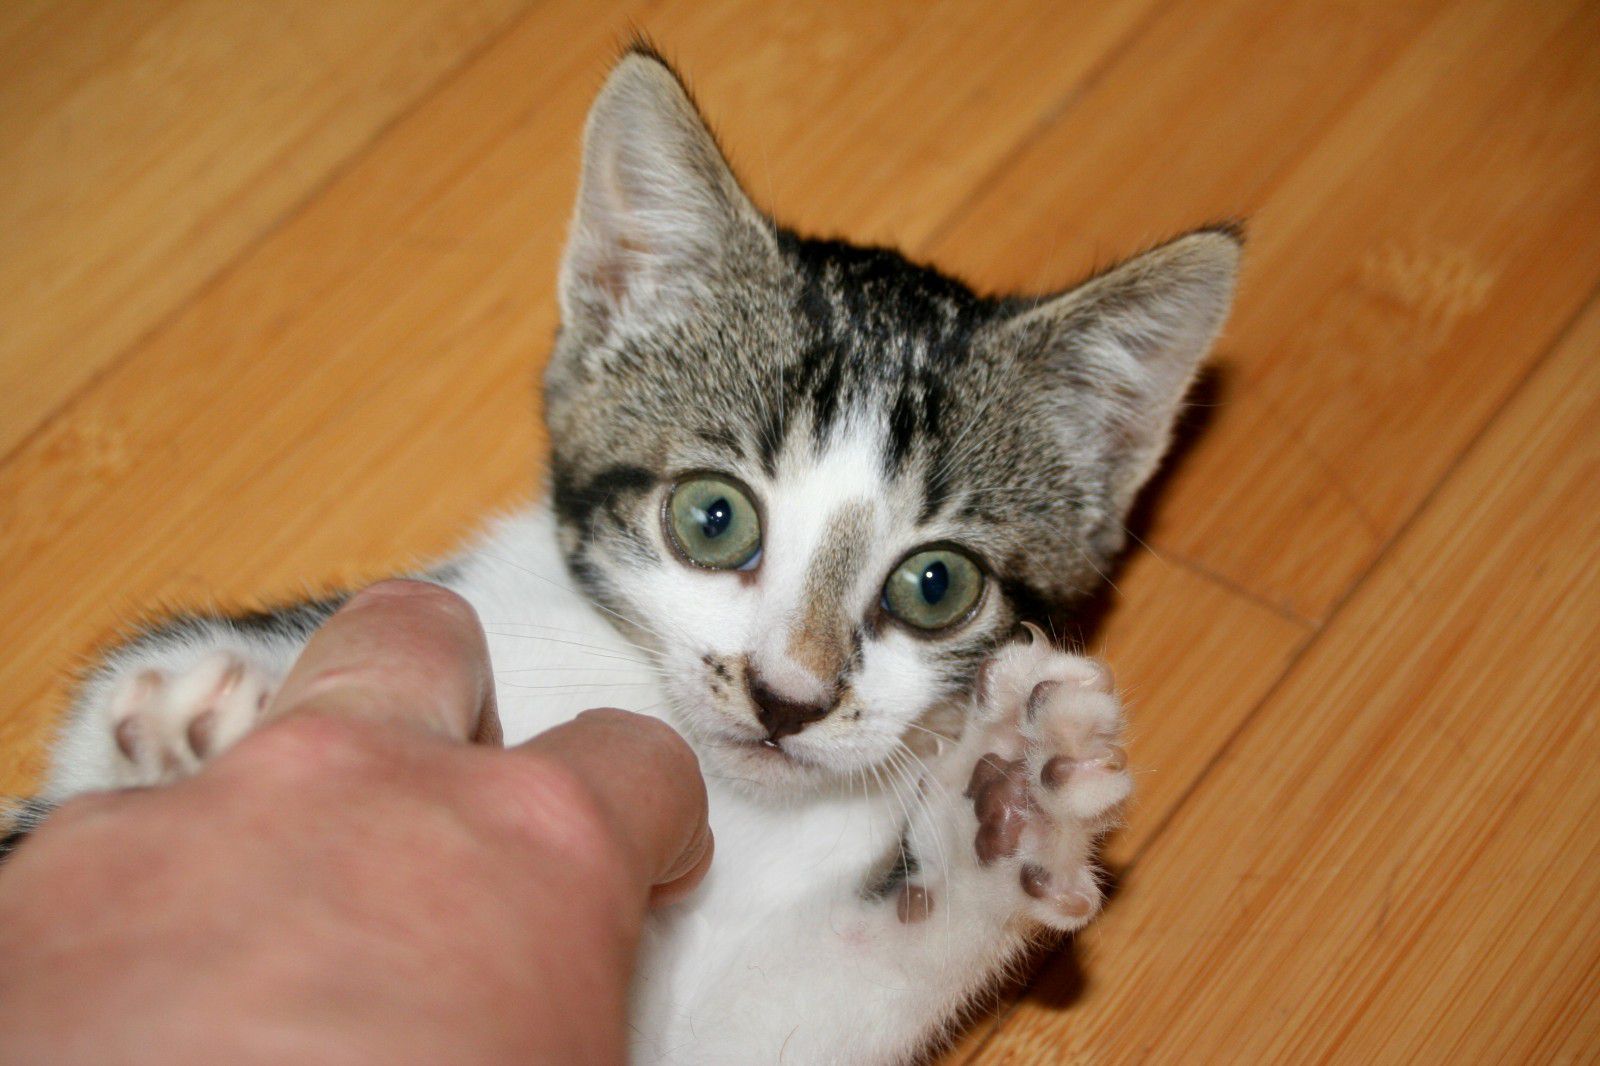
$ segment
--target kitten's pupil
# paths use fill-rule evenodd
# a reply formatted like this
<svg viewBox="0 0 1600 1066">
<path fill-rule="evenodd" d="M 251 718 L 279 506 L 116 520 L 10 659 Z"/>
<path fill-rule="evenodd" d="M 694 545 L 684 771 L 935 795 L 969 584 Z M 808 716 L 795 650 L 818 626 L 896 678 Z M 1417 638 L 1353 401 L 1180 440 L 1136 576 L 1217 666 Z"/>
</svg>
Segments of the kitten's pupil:
<svg viewBox="0 0 1600 1066">
<path fill-rule="evenodd" d="M 948 569 L 942 561 L 934 561 L 925 568 L 920 580 L 920 591 L 925 602 L 930 605 L 936 605 L 942 601 L 949 589 L 950 577 Z"/>
<path fill-rule="evenodd" d="M 705 507 L 701 526 L 703 535 L 708 539 L 716 538 L 727 530 L 732 521 L 733 513 L 732 506 L 726 498 L 720 497 Z"/>
</svg>

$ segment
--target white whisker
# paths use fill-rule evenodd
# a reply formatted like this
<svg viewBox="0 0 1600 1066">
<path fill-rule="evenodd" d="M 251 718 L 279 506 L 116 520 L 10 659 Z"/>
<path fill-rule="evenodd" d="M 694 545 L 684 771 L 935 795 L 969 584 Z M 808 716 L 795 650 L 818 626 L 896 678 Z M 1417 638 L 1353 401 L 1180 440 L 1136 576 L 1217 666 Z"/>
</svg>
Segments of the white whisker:
<svg viewBox="0 0 1600 1066">
<path fill-rule="evenodd" d="M 577 648 L 590 655 L 649 667 L 654 666 L 652 662 L 631 657 L 621 653 L 574 641 L 533 634 L 520 634 L 499 632 L 485 629 L 487 635 L 505 638 L 535 640 Z"/>
<path fill-rule="evenodd" d="M 534 691 L 606 691 L 614 688 L 654 686 L 656 681 L 579 683 L 543 685 L 534 685 L 503 681 L 499 683 L 505 687 Z"/>
<path fill-rule="evenodd" d="M 950 886 L 951 868 L 945 842 L 933 813 L 924 795 L 919 792 L 915 796 L 918 808 L 923 815 L 925 827 L 930 838 L 943 875 L 943 884 L 940 889 L 944 900 L 942 907 L 946 929 L 945 949 L 948 957 L 951 926 L 951 893 Z M 903 762 L 908 756 L 920 769 L 920 778 L 939 790 L 948 801 L 948 792 L 927 766 L 904 742 L 897 739 L 897 748 L 891 753 L 907 775 L 908 784 L 915 788 L 915 783 L 910 781 L 910 768 Z"/>
<path fill-rule="evenodd" d="M 479 552 L 482 556 L 500 564 L 508 566 L 536 579 L 543 581 L 583 600 L 591 606 L 621 621 L 625 624 L 645 632 L 660 639 L 666 639 L 667 634 L 639 619 L 629 617 L 603 604 L 579 590 L 535 571 L 512 560 L 485 552 Z"/>
</svg>

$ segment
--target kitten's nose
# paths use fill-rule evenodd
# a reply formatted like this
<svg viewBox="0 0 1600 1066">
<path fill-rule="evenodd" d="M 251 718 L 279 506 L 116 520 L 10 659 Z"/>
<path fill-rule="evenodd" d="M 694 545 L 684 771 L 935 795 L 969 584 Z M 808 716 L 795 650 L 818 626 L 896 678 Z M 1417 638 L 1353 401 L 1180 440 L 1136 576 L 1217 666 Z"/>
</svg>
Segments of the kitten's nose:
<svg viewBox="0 0 1600 1066">
<path fill-rule="evenodd" d="M 784 737 L 798 733 L 811 723 L 825 717 L 831 710 L 831 704 L 815 704 L 788 699 L 768 687 L 752 672 L 747 674 L 747 684 L 750 696 L 757 709 L 757 717 L 768 733 L 768 741 L 776 741 Z"/>
</svg>

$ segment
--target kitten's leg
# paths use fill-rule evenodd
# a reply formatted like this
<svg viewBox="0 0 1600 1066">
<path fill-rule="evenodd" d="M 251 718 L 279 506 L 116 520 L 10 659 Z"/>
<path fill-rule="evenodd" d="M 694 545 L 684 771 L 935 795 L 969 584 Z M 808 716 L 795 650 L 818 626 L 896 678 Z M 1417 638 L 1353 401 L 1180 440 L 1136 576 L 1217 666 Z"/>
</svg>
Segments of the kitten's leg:
<svg viewBox="0 0 1600 1066">
<path fill-rule="evenodd" d="M 310 635 L 337 608 L 338 600 L 311 602 L 244 617 L 184 617 L 145 633 L 112 652 L 82 685 L 54 751 L 41 799 L 52 805 L 83 791 L 154 785 L 185 776 L 251 730 Z"/>
<path fill-rule="evenodd" d="M 642 1061 L 889 1063 L 907 1061 L 940 1038 L 1041 929 L 1075 930 L 1098 912 L 1102 896 L 1093 867 L 1094 846 L 1131 790 L 1120 743 L 1121 707 L 1110 691 L 1110 672 L 1091 660 L 1057 651 L 1038 639 L 1004 649 L 986 666 L 968 728 L 924 773 L 913 798 L 905 784 L 905 870 L 877 890 L 843 897 L 837 889 L 785 907 L 746 928 L 737 950 L 720 952 L 716 975 L 696 975 L 698 986 L 659 1042 L 637 1050 Z"/>
</svg>

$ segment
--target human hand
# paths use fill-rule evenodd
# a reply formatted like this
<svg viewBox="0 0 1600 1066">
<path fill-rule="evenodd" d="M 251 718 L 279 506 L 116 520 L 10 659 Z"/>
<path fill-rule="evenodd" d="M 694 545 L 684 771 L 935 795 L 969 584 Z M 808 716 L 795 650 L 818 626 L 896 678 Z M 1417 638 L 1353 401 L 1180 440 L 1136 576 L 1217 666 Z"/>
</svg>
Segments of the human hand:
<svg viewBox="0 0 1600 1066">
<path fill-rule="evenodd" d="M 619 711 L 591 711 L 512 750 L 502 750 L 483 633 L 466 602 L 434 585 L 389 581 L 358 595 L 313 638 L 268 712 L 273 719 L 188 779 L 161 789 L 87 796 L 61 807 L 0 873 L 0 1062 L 614 1062 L 623 1059 L 625 995 L 645 909 L 692 889 L 711 860 L 704 785 L 689 747 L 664 723 Z"/>
</svg>

